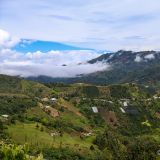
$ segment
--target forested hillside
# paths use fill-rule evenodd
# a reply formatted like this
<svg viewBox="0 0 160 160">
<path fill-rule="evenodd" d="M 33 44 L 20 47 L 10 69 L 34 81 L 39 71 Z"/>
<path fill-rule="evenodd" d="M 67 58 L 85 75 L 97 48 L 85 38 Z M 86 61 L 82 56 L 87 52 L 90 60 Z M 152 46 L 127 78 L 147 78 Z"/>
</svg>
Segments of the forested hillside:
<svg viewBox="0 0 160 160">
<path fill-rule="evenodd" d="M 87 160 L 96 159 L 103 160 L 110 159 L 117 160 L 121 159 L 128 160 L 156 159 L 160 158 L 158 154 L 160 146 L 160 93 L 158 90 L 153 92 L 147 87 L 133 83 L 126 83 L 117 85 L 99 86 L 81 83 L 77 83 L 68 85 L 60 83 L 49 83 L 44 85 L 42 84 L 21 79 L 17 77 L 13 77 L 2 75 L 0 78 L 1 83 L 0 86 L 0 143 L 0 158 L 3 159 L 10 158 L 14 160 L 21 159 L 58 159 L 64 159 L 68 160 L 72 159 Z"/>
</svg>

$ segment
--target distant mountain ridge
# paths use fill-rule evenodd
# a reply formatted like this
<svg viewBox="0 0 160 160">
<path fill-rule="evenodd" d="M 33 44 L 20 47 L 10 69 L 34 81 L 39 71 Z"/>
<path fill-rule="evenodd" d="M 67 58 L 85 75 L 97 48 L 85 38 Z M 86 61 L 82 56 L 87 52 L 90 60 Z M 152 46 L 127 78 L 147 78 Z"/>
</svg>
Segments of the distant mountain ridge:
<svg viewBox="0 0 160 160">
<path fill-rule="evenodd" d="M 110 65 L 110 69 L 108 70 L 100 71 L 86 75 L 82 75 L 81 77 L 65 78 L 55 78 L 44 76 L 43 75 L 38 77 L 29 77 L 29 79 L 42 82 L 57 82 L 72 83 L 79 82 L 97 84 L 107 85 L 110 84 L 118 84 L 132 82 L 149 85 L 156 85 L 160 86 L 160 52 L 154 51 L 144 51 L 138 52 L 126 51 L 120 50 L 120 51 L 113 53 L 107 53 L 89 61 L 88 62 L 88 63 L 93 64 L 98 62 L 102 62 L 104 64 Z"/>
<path fill-rule="evenodd" d="M 136 52 L 120 50 L 120 51 L 113 53 L 107 53 L 100 56 L 96 58 L 89 61 L 88 62 L 92 64 L 100 61 L 102 62 L 103 60 L 103 62 L 112 63 L 112 64 L 115 63 L 124 63 L 141 62 L 147 62 L 151 60 L 155 60 L 160 59 L 160 52 L 152 51 L 146 51 Z"/>
</svg>

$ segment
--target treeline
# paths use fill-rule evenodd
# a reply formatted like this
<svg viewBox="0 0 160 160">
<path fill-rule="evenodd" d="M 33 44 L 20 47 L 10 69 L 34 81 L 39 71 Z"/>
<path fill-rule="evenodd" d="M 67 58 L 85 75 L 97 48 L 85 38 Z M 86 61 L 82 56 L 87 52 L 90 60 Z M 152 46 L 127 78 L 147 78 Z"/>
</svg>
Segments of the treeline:
<svg viewBox="0 0 160 160">
<path fill-rule="evenodd" d="M 104 156 L 103 158 L 105 159 L 122 160 L 155 160 L 159 157 L 160 159 L 160 157 L 157 153 L 159 150 L 160 145 L 154 138 L 145 136 L 135 137 L 124 137 L 120 135 L 119 135 L 113 131 L 109 130 L 107 130 L 102 134 L 97 135 L 96 139 L 94 142 L 102 152 Z"/>
<path fill-rule="evenodd" d="M 28 108 L 36 106 L 36 104 L 37 104 L 35 100 L 30 98 L 25 97 L 11 96 L 12 97 L 8 96 L 0 96 L 0 115 L 5 114 L 13 115 L 17 113 L 21 113 L 25 111 Z"/>
</svg>

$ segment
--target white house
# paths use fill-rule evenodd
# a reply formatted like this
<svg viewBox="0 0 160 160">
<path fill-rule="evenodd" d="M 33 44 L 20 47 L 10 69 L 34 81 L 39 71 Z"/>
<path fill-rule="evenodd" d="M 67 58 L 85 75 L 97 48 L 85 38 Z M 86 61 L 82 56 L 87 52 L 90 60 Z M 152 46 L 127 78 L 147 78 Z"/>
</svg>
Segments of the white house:
<svg viewBox="0 0 160 160">
<path fill-rule="evenodd" d="M 9 115 L 1 115 L 0 118 L 5 121 L 8 121 Z"/>
<path fill-rule="evenodd" d="M 94 113 L 98 113 L 98 111 L 97 107 L 92 107 L 92 109 Z"/>
<path fill-rule="evenodd" d="M 123 112 L 121 113 L 126 113 L 124 109 L 122 108 L 119 109 Z"/>
<path fill-rule="evenodd" d="M 128 104 L 126 100 L 124 103 L 123 101 L 123 106 L 126 107 L 128 106 Z"/>
<path fill-rule="evenodd" d="M 10 115 L 1 115 L 2 117 L 7 119 L 9 116 Z"/>
<path fill-rule="evenodd" d="M 55 98 L 51 98 L 50 101 L 55 102 L 58 100 Z"/>
</svg>

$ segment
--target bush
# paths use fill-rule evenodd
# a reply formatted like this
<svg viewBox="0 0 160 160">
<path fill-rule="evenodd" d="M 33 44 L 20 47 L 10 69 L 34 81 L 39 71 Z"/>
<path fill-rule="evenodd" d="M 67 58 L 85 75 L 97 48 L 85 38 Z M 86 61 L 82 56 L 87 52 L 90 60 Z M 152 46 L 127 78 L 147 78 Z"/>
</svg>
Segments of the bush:
<svg viewBox="0 0 160 160">
<path fill-rule="evenodd" d="M 38 157 L 32 156 L 31 156 L 28 154 L 29 150 L 28 146 L 24 145 L 23 146 L 21 145 L 17 146 L 19 145 L 10 144 L 6 144 L 2 142 L 0 144 L 0 159 L 3 160 L 43 160 L 43 156 L 42 155 L 38 155 Z"/>
</svg>

